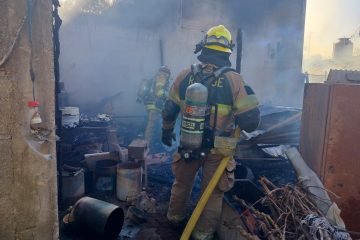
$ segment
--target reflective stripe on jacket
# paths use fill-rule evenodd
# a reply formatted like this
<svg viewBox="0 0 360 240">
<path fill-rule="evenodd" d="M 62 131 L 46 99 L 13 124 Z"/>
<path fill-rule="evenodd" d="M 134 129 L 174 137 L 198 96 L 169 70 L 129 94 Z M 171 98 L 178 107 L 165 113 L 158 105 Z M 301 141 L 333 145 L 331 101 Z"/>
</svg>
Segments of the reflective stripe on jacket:
<svg viewBox="0 0 360 240">
<path fill-rule="evenodd" d="M 238 114 L 257 108 L 259 103 L 257 98 L 251 88 L 245 83 L 240 74 L 233 71 L 228 71 L 212 81 L 208 88 L 208 101 L 210 117 L 210 127 L 213 128 L 216 121 L 216 130 L 222 130 L 229 133 L 234 129 L 234 117 Z M 175 80 L 169 91 L 169 99 L 179 106 L 180 106 L 182 112 L 184 109 L 184 100 L 187 87 L 195 82 L 190 69 L 186 69 L 181 72 Z M 210 65 L 203 65 L 203 71 L 211 73 L 216 66 L 208 64 Z M 163 120 L 163 128 L 172 128 L 175 122 L 168 122 Z M 215 122 L 215 112 L 217 112 L 217 117 Z"/>
</svg>

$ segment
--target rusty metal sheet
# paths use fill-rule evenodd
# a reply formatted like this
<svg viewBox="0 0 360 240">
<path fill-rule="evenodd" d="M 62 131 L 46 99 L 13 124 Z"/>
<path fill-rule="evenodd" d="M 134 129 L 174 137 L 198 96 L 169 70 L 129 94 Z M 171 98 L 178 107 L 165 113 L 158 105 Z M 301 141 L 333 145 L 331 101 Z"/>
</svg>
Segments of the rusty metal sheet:
<svg viewBox="0 0 360 240">
<path fill-rule="evenodd" d="M 320 178 L 322 177 L 322 163 L 326 129 L 326 124 L 328 113 L 328 106 L 330 89 L 330 85 L 326 84 L 318 83 L 309 83 L 305 85 L 305 87 L 301 125 L 300 152 L 302 156 L 309 166 L 313 170 L 317 173 Z"/>
<path fill-rule="evenodd" d="M 360 148 L 359 144 L 360 138 L 360 85 L 355 85 L 335 84 L 331 86 L 329 113 L 327 124 L 327 131 L 324 152 L 324 164 L 323 166 L 324 176 L 323 176 L 325 187 L 337 194 L 341 198 L 333 198 L 338 204 L 342 212 L 342 216 L 349 230 L 360 231 L 360 183 L 359 179 L 360 171 Z"/>
</svg>

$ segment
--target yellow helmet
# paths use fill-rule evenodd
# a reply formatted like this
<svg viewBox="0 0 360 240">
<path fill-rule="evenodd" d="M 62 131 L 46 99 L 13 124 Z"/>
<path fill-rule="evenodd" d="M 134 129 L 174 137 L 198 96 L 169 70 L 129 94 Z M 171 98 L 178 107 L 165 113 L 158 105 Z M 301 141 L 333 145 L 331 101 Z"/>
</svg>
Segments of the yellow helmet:
<svg viewBox="0 0 360 240">
<path fill-rule="evenodd" d="M 223 25 L 219 25 L 213 27 L 208 30 L 205 36 L 204 43 L 204 47 L 207 48 L 223 52 L 231 53 L 234 46 L 233 42 L 232 44 L 232 39 L 230 31 L 224 26 Z"/>
</svg>

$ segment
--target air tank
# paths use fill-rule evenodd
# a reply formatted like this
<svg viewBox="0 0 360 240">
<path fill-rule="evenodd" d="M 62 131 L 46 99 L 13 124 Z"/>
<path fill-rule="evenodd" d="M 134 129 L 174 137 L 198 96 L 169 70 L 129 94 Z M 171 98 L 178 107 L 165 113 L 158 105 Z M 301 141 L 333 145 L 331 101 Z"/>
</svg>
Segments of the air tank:
<svg viewBox="0 0 360 240">
<path fill-rule="evenodd" d="M 195 83 L 187 87 L 185 98 L 185 106 L 182 114 L 181 129 L 180 144 L 183 149 L 188 150 L 195 150 L 201 148 L 202 143 L 205 124 L 205 116 L 207 107 L 207 103 L 208 93 L 207 87 L 200 83 Z"/>
</svg>

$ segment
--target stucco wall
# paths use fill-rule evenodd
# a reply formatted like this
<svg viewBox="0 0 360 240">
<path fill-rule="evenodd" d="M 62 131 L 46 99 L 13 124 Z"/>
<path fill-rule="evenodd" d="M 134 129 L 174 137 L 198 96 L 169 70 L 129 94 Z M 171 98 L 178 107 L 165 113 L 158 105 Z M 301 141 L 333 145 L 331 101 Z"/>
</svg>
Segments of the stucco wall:
<svg viewBox="0 0 360 240">
<path fill-rule="evenodd" d="M 57 202 L 56 161 L 55 146 L 53 55 L 52 34 L 52 1 L 25 1 L 3 0 L 0 3 L 0 62 L 7 53 L 15 39 L 19 30 L 17 41 L 7 61 L 0 66 L 0 217 L 0 239 L 58 239 Z M 36 100 L 40 102 L 40 112 L 44 128 L 52 131 L 47 141 L 35 141 L 30 132 L 27 102 L 33 100 L 33 86 L 30 76 L 30 58 L 31 54 L 34 77 L 34 91 Z M 28 11 L 28 4 L 33 2 L 32 11 Z"/>
</svg>

